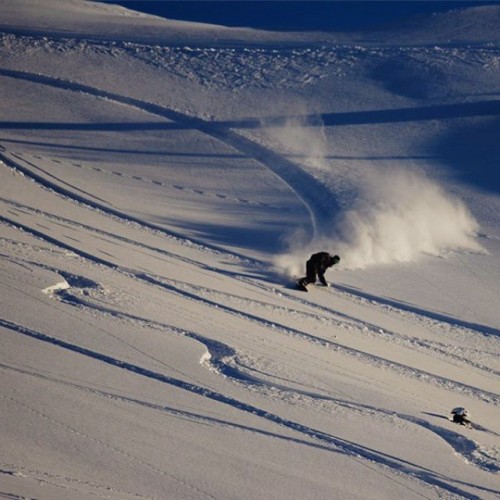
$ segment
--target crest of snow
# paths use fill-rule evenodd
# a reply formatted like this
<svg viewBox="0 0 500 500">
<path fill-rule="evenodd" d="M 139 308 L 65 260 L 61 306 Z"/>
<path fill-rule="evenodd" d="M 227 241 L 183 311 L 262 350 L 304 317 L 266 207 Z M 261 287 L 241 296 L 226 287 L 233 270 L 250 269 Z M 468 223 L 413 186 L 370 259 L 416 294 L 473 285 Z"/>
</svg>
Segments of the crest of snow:
<svg viewBox="0 0 500 500">
<path fill-rule="evenodd" d="M 204 365 L 205 364 L 209 363 L 212 357 L 209 351 L 208 350 L 201 356 L 200 360 L 200 364 Z"/>
<path fill-rule="evenodd" d="M 42 292 L 49 295 L 53 294 L 58 291 L 63 290 L 69 289 L 71 287 L 70 286 L 67 281 L 63 281 L 58 283 L 54 285 L 48 287 L 42 290 Z"/>
</svg>

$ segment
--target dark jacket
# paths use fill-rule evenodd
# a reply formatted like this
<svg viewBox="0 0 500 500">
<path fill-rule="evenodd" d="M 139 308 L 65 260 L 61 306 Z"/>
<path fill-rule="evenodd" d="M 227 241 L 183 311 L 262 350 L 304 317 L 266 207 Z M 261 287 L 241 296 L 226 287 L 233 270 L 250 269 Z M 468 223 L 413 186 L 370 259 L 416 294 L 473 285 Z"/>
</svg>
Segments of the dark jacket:
<svg viewBox="0 0 500 500">
<path fill-rule="evenodd" d="M 326 286 L 327 283 L 324 277 L 324 274 L 326 270 L 336 264 L 339 260 L 338 256 L 333 257 L 327 252 L 318 252 L 320 253 L 313 254 L 310 258 L 306 263 L 307 283 L 313 283 L 316 279 L 316 275 L 322 284 Z"/>
</svg>

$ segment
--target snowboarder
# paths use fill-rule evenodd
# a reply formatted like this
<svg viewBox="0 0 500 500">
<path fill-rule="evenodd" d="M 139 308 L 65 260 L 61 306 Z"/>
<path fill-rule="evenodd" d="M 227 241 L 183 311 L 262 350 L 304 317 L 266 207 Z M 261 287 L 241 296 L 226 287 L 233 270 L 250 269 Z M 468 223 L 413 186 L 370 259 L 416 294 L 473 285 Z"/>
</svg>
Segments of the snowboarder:
<svg viewBox="0 0 500 500">
<path fill-rule="evenodd" d="M 312 255 L 306 263 L 306 276 L 302 278 L 298 281 L 298 286 L 302 291 L 307 291 L 307 285 L 316 282 L 317 277 L 323 286 L 328 286 L 324 276 L 325 271 L 339 262 L 341 258 L 337 255 L 332 256 L 327 252 L 320 252 Z"/>
<path fill-rule="evenodd" d="M 470 416 L 468 412 L 465 408 L 461 407 L 457 407 L 452 410 L 451 413 L 453 416 L 452 418 L 453 422 L 460 424 L 460 425 L 469 426 L 471 425 Z"/>
</svg>

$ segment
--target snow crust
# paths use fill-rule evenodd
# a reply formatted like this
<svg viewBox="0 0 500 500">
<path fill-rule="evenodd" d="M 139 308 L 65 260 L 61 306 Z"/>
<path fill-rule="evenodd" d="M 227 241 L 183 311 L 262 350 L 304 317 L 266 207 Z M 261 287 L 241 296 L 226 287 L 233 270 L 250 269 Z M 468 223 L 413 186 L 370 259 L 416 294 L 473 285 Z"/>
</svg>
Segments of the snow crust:
<svg viewBox="0 0 500 500">
<path fill-rule="evenodd" d="M 499 386 L 500 207 L 499 146 L 500 6 L 461 9 L 360 33 L 274 33 L 164 20 L 105 3 L 76 0 L 0 0 L 0 260 L 1 496 L 16 498 L 330 499 L 335 498 L 498 498 L 500 465 Z M 308 294 L 294 288 L 311 253 L 325 250 L 341 255 L 341 264 L 326 272 L 329 287 L 311 286 Z M 471 428 L 452 423 L 451 410 L 465 407 L 473 419 Z"/>
</svg>

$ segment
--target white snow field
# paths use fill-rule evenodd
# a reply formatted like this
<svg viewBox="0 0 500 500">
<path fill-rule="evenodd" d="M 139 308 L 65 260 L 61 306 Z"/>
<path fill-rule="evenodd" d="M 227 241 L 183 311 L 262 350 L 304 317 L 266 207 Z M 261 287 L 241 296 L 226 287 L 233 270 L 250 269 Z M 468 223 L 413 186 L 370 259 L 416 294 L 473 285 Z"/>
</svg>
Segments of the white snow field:
<svg viewBox="0 0 500 500">
<path fill-rule="evenodd" d="M 500 498 L 500 5 L 456 10 L 361 33 L 278 33 L 169 21 L 112 5 L 80 0 L 0 0 L 0 397 L 0 497 L 50 499 L 108 498 L 201 499 L 333 499 Z M 310 286 L 309 294 L 294 289 L 310 253 L 324 250 L 341 255 L 341 263 L 326 272 L 330 287 Z M 472 414 L 472 429 L 451 422 L 449 412 L 460 405 Z"/>
</svg>

